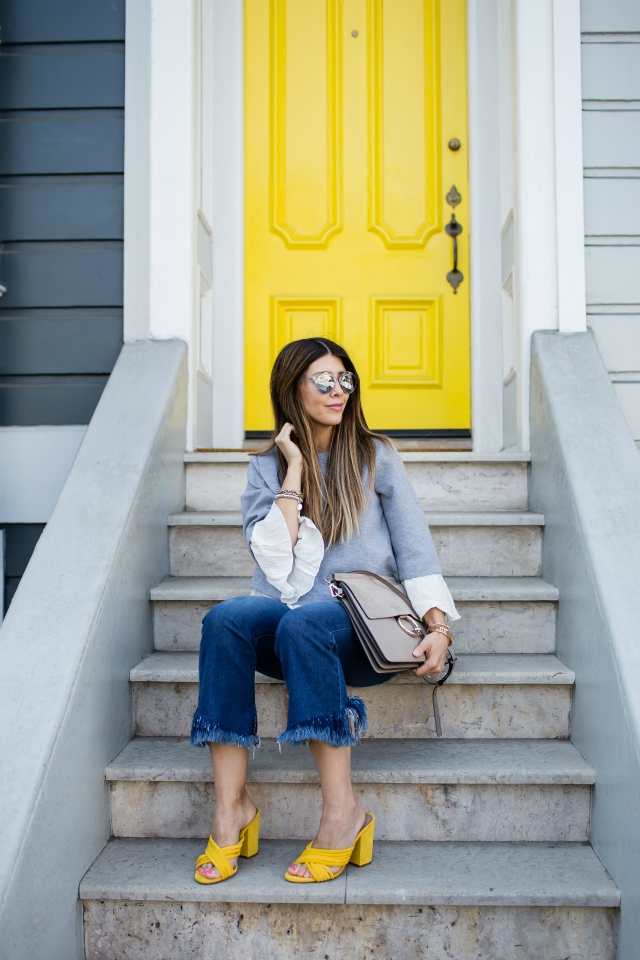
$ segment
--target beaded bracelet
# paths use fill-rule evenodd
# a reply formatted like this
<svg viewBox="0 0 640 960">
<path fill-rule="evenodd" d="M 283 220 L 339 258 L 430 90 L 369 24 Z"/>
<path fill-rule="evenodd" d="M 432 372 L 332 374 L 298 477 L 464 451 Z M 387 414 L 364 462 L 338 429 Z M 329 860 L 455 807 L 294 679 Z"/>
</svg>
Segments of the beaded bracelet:
<svg viewBox="0 0 640 960">
<path fill-rule="evenodd" d="M 281 488 L 277 491 L 275 496 L 275 500 L 280 499 L 292 499 L 297 501 L 298 505 L 298 510 L 302 512 L 303 503 L 303 499 L 300 493 L 296 491 L 284 489 Z"/>
<path fill-rule="evenodd" d="M 303 504 L 303 498 L 300 492 L 293 490 L 281 488 L 276 491 L 276 497 L 283 496 L 294 499 L 297 499 L 299 503 Z"/>
</svg>

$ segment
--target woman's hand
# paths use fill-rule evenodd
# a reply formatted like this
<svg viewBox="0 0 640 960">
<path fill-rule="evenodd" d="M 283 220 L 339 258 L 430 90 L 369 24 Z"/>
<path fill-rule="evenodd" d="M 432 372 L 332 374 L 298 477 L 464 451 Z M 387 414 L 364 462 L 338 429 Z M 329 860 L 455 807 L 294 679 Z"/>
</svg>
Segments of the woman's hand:
<svg viewBox="0 0 640 960">
<path fill-rule="evenodd" d="M 414 670 L 415 675 L 421 677 L 426 675 L 437 674 L 445 670 L 446 654 L 449 644 L 449 638 L 439 630 L 428 634 L 414 650 L 413 655 L 417 657 L 426 653 L 427 660 Z M 439 624 L 446 626 L 446 617 L 442 611 L 434 607 L 425 613 L 423 619 L 427 625 L 432 626 Z"/>
<path fill-rule="evenodd" d="M 291 423 L 285 423 L 279 434 L 275 437 L 275 443 L 284 456 L 289 467 L 302 467 L 302 454 L 299 448 L 292 439 L 292 432 L 296 431 Z"/>
<path fill-rule="evenodd" d="M 434 632 L 427 635 L 421 643 L 414 650 L 413 655 L 417 657 L 424 653 L 427 657 L 426 662 L 422 664 L 413 671 L 415 675 L 420 677 L 426 675 L 437 674 L 445 670 L 446 654 L 449 645 L 447 636 L 440 632 Z"/>
</svg>

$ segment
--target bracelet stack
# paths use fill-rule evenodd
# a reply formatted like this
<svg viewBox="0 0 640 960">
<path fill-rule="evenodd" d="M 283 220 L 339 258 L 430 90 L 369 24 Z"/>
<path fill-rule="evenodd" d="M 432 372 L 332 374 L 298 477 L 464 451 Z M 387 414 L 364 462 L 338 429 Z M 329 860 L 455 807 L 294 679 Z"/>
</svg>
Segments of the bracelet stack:
<svg viewBox="0 0 640 960">
<path fill-rule="evenodd" d="M 298 503 L 298 510 L 302 512 L 303 502 L 302 495 L 297 491 L 281 488 L 276 491 L 275 500 L 281 499 L 295 499 Z"/>
<path fill-rule="evenodd" d="M 439 632 L 448 637 L 448 644 L 450 647 L 453 641 L 453 637 L 447 625 L 442 623 L 437 623 L 432 625 L 428 626 L 427 633 Z"/>
</svg>

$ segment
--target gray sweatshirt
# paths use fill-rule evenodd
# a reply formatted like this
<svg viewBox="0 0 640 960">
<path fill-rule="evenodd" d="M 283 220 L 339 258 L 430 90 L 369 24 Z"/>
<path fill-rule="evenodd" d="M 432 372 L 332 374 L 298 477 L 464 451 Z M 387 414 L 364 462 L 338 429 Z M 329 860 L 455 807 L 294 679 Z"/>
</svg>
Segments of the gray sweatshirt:
<svg viewBox="0 0 640 960">
<path fill-rule="evenodd" d="M 376 472 L 375 483 L 360 521 L 360 531 L 345 542 L 338 542 L 326 549 L 312 588 L 298 600 L 300 604 L 332 600 L 326 579 L 334 573 L 366 570 L 401 581 L 436 574 L 441 574 L 442 570 L 424 514 L 399 454 L 376 439 Z M 277 454 L 275 450 L 267 456 L 250 458 L 247 486 L 242 497 L 243 531 L 249 547 L 254 526 L 269 513 L 280 484 L 277 469 Z M 280 599 L 279 591 L 269 582 L 261 568 L 257 566 L 251 582 L 252 588 L 266 596 Z M 325 470 L 329 454 L 319 454 L 321 468 Z"/>
</svg>

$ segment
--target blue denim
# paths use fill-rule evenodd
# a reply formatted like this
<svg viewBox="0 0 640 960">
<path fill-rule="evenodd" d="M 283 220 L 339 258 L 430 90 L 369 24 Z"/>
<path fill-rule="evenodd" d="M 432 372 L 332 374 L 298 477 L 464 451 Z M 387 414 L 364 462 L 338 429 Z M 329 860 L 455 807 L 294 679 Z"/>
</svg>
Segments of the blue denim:
<svg viewBox="0 0 640 960">
<path fill-rule="evenodd" d="M 229 743 L 242 747 L 259 745 L 255 699 L 255 671 L 286 682 L 289 695 L 287 728 L 278 738 L 279 743 L 302 744 L 315 739 L 337 747 L 356 745 L 367 726 L 366 706 L 360 697 L 348 697 L 346 686 L 367 687 L 385 682 L 391 675 L 377 673 L 372 669 L 341 605 L 332 601 L 310 604 L 291 610 L 278 599 L 250 596 L 227 600 L 213 607 L 204 618 L 199 659 L 199 702 L 192 721 L 191 744 L 203 746 L 207 742 Z"/>
</svg>

